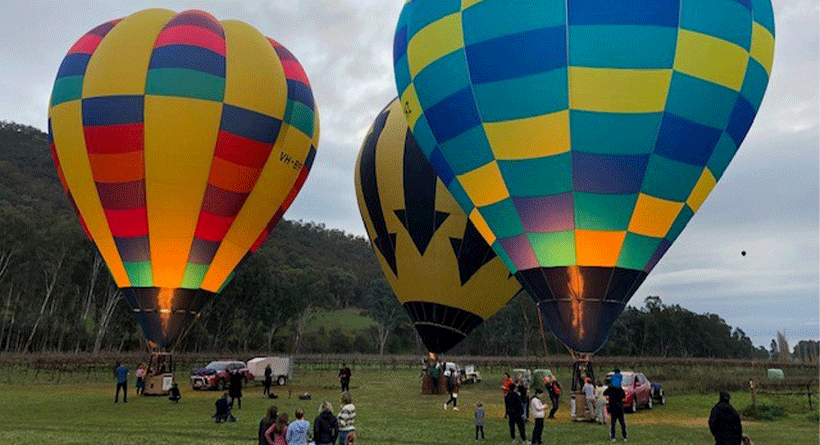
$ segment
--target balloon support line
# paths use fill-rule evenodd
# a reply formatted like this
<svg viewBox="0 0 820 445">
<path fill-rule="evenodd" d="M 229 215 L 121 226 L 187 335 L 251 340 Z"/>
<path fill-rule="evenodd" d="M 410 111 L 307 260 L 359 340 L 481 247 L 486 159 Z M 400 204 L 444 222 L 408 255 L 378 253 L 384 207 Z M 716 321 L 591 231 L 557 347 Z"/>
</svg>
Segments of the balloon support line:
<svg viewBox="0 0 820 445">
<path fill-rule="evenodd" d="M 453 327 L 431 322 L 422 321 L 420 322 L 414 322 L 415 325 L 424 325 L 437 327 L 449 330 L 457 333 L 461 335 L 466 337 L 465 333 Z"/>
</svg>

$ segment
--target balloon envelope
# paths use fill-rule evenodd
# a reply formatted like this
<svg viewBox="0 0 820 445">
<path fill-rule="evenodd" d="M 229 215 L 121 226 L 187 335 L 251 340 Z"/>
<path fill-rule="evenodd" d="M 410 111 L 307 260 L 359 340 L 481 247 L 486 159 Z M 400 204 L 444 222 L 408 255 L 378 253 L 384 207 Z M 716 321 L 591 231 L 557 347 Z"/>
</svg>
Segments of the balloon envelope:
<svg viewBox="0 0 820 445">
<path fill-rule="evenodd" d="M 242 21 L 218 21 L 204 11 L 175 12 L 151 8 L 99 26 L 77 40 L 61 63 L 52 93 L 49 114 L 49 132 L 54 160 L 62 182 L 88 236 L 93 239 L 121 291 L 133 309 L 151 346 L 169 349 L 207 301 L 226 285 L 240 260 L 258 247 L 297 195 L 312 165 L 318 139 L 318 120 L 310 86 L 303 69 L 289 51 Z"/>
<path fill-rule="evenodd" d="M 360 150 L 355 173 L 355 184 L 360 211 L 369 237 L 383 271 L 395 294 L 410 316 L 422 340 L 430 352 L 440 353 L 446 352 L 507 303 L 521 288 L 453 199 L 419 149 L 408 127 L 398 100 L 394 100 L 376 119 Z"/>
<path fill-rule="evenodd" d="M 594 352 L 604 344 L 614 320 L 707 197 L 746 135 L 761 102 L 771 69 L 774 44 L 774 21 L 770 0 L 579 0 L 503 1 L 409 0 L 401 13 L 394 41 L 395 77 L 404 111 L 417 142 L 458 203 L 539 306 L 556 335 L 575 352 Z"/>
</svg>

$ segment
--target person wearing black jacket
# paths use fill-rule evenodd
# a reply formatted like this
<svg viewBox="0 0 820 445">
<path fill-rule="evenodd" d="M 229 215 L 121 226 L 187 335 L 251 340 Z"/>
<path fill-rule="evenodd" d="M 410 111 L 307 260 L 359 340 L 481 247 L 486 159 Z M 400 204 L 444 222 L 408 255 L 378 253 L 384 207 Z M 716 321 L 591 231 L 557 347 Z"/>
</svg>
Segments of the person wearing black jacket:
<svg viewBox="0 0 820 445">
<path fill-rule="evenodd" d="M 229 393 L 231 400 L 231 404 L 233 404 L 235 400 L 237 402 L 236 407 L 241 410 L 242 386 L 243 377 L 239 370 L 233 370 L 229 376 Z"/>
<path fill-rule="evenodd" d="M 515 427 L 518 427 L 520 437 L 522 442 L 526 442 L 526 435 L 523 415 L 524 413 L 521 399 L 518 391 L 512 390 L 504 397 L 505 405 L 505 416 L 508 420 L 511 439 L 515 443 Z"/>
<path fill-rule="evenodd" d="M 721 391 L 719 397 L 719 402 L 712 408 L 709 420 L 709 424 L 710 430 L 715 439 L 715 445 L 740 445 L 742 440 L 742 429 L 741 420 L 737 412 L 729 402 L 730 396 L 727 391 Z"/>
<path fill-rule="evenodd" d="M 272 370 L 270 364 L 268 364 L 265 369 L 264 373 L 263 388 L 263 396 L 267 395 L 270 396 L 270 388 L 272 384 Z"/>
<path fill-rule="evenodd" d="M 334 445 L 339 435 L 339 426 L 337 418 L 332 413 L 332 404 L 326 400 L 321 405 L 319 414 L 314 421 L 313 440 L 318 445 Z"/>
<path fill-rule="evenodd" d="M 627 433 L 625 424 L 623 402 L 625 397 L 625 393 L 622 387 L 622 375 L 617 368 L 611 379 L 611 383 L 602 394 L 608 398 L 608 407 L 610 414 L 611 421 L 610 426 L 610 440 L 615 442 L 615 427 L 616 421 L 620 421 L 623 440 L 626 441 L 627 437 Z"/>
<path fill-rule="evenodd" d="M 228 402 L 228 394 L 226 391 L 215 403 L 216 413 L 211 417 L 214 418 L 216 423 L 222 422 L 223 420 L 227 422 L 233 418 L 231 411 L 232 406 L 232 402 Z M 232 420 L 235 421 L 235 418 Z"/>
<path fill-rule="evenodd" d="M 552 404 L 552 408 L 549 413 L 548 418 L 553 420 L 559 406 L 559 401 L 561 389 L 556 377 L 552 376 L 547 376 L 545 379 L 545 388 L 549 396 L 550 400 Z"/>
</svg>

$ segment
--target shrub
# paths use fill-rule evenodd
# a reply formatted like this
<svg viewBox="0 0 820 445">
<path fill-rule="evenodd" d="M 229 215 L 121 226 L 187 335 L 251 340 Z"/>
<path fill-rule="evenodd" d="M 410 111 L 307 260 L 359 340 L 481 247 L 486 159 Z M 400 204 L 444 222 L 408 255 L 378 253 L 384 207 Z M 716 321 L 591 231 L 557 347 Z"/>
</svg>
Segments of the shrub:
<svg viewBox="0 0 820 445">
<path fill-rule="evenodd" d="M 751 404 L 741 411 L 741 415 L 746 419 L 755 420 L 767 420 L 772 421 L 782 417 L 787 417 L 788 415 L 785 409 L 781 406 L 761 404 L 758 404 L 756 412 L 753 406 Z"/>
</svg>

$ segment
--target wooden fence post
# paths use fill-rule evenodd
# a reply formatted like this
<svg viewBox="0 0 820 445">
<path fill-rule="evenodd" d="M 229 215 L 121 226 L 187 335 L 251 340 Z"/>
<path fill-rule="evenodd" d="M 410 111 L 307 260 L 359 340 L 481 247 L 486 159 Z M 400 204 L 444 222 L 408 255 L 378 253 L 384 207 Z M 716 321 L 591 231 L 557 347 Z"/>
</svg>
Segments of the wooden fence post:
<svg viewBox="0 0 820 445">
<path fill-rule="evenodd" d="M 754 379 L 750 379 L 749 381 L 751 400 L 753 412 L 754 415 L 757 416 L 757 407 L 756 390 L 755 383 Z"/>
</svg>

